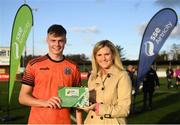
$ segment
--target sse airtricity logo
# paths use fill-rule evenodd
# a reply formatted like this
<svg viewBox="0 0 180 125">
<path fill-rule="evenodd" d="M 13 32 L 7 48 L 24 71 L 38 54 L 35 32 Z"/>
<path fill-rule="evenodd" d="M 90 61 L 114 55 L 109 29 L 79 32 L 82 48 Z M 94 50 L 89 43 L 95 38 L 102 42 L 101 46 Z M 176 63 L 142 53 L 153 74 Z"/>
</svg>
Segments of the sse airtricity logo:
<svg viewBox="0 0 180 125">
<path fill-rule="evenodd" d="M 171 22 L 168 22 L 165 26 L 160 28 L 161 27 L 156 27 L 149 38 L 149 40 L 144 43 L 145 49 L 145 54 L 148 56 L 154 56 L 155 54 L 155 46 L 157 50 L 157 46 L 158 48 L 159 44 L 163 44 L 161 43 L 164 38 L 168 32 L 172 29 L 173 26 Z"/>
<path fill-rule="evenodd" d="M 154 51 L 154 43 L 150 41 L 147 41 L 145 44 L 145 54 L 148 56 L 153 56 L 155 54 Z"/>
<path fill-rule="evenodd" d="M 17 33 L 15 38 L 14 47 L 15 51 L 14 49 L 15 58 L 16 60 L 20 58 L 20 53 L 24 50 L 22 49 L 21 49 L 23 45 L 24 43 L 25 45 L 25 42 L 27 38 L 26 39 L 29 30 L 31 26 L 31 24 L 28 20 L 23 26 L 19 26 L 17 29 Z"/>
</svg>

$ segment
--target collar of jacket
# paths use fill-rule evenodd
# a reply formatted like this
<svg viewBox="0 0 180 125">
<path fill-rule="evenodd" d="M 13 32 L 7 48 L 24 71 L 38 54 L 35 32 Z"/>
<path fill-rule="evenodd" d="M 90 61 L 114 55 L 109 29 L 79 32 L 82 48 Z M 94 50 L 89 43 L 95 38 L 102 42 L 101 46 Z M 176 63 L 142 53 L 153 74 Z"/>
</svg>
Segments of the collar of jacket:
<svg viewBox="0 0 180 125">
<path fill-rule="evenodd" d="M 116 67 L 117 66 L 113 65 L 107 70 L 107 75 L 106 73 L 105 78 L 108 77 L 112 77 L 110 76 L 116 75 L 120 72 L 119 71 Z M 98 71 L 97 75 L 97 79 L 99 77 L 101 77 L 101 71 Z"/>
</svg>

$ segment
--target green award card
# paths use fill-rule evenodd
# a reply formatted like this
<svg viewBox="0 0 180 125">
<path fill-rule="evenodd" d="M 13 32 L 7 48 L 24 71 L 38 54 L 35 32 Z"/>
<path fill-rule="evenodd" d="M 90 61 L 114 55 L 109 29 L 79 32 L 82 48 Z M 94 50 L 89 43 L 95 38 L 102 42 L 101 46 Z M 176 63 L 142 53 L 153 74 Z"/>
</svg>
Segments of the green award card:
<svg viewBox="0 0 180 125">
<path fill-rule="evenodd" d="M 59 88 L 58 91 L 58 95 L 61 99 L 62 103 L 61 101 L 61 106 L 64 107 L 78 107 L 82 108 L 86 106 L 89 106 L 89 89 L 85 87 L 61 87 L 63 88 Z"/>
</svg>

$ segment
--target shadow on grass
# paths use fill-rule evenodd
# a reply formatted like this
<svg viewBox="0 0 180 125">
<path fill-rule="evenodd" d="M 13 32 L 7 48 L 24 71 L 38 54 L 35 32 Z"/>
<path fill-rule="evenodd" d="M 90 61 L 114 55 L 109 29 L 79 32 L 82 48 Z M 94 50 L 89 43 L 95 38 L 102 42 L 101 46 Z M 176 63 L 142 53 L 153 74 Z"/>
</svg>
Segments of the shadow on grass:
<svg viewBox="0 0 180 125">
<path fill-rule="evenodd" d="M 156 98 L 162 96 L 166 94 L 166 95 L 170 93 L 172 94 L 176 94 L 177 93 L 175 89 L 175 91 L 172 91 L 172 90 L 168 92 L 168 90 L 167 90 L 163 92 L 155 91 L 153 95 L 153 98 Z M 138 98 L 138 96 L 142 96 L 142 98 L 138 100 L 136 98 L 135 103 L 135 105 L 137 105 L 143 102 L 143 92 L 141 92 L 135 97 Z M 134 96 L 131 97 L 134 99 Z"/>
<path fill-rule="evenodd" d="M 177 110 L 177 111 L 170 113 L 161 119 L 159 120 L 158 124 L 179 124 L 180 122 L 180 110 Z"/>
<path fill-rule="evenodd" d="M 30 109 L 30 107 L 24 106 L 9 107 L 11 108 L 9 109 L 6 107 L 8 106 L 4 107 L 3 108 L 0 113 L 0 124 L 15 124 L 13 123 L 20 124 L 26 124 L 27 122 L 28 116 Z"/>
<path fill-rule="evenodd" d="M 130 115 L 128 119 L 129 119 L 131 123 L 135 122 L 137 123 L 141 121 L 141 122 L 148 123 L 150 122 L 154 124 L 157 123 L 167 124 L 170 123 L 180 123 L 180 110 L 179 105 L 180 107 L 180 101 L 179 96 L 180 98 L 180 93 L 156 93 L 153 98 L 154 99 L 153 104 L 153 108 L 150 110 L 141 110 L 142 102 L 143 104 L 142 100 L 139 100 L 138 102 L 139 104 L 137 108 L 136 106 L 136 112 L 134 112 L 131 114 Z M 149 117 L 157 117 L 155 120 L 155 118 L 151 119 L 153 121 L 143 121 L 143 117 L 146 116 L 147 116 L 147 113 Z M 160 116 L 158 120 L 158 116 L 158 115 Z M 163 112 L 158 112 L 161 111 Z"/>
<path fill-rule="evenodd" d="M 134 96 L 131 98 L 133 98 L 132 102 L 132 106 L 131 109 L 132 107 L 131 112 L 133 114 L 137 114 L 142 112 L 143 97 L 143 93 L 142 92 L 140 93 L 134 98 Z M 159 96 L 163 96 L 166 94 L 164 93 L 158 93 L 157 95 L 157 93 L 153 95 L 153 99 L 156 98 L 161 97 Z"/>
<path fill-rule="evenodd" d="M 165 97 L 164 98 L 157 100 L 153 102 L 153 109 L 151 110 L 155 110 L 159 108 L 163 108 L 164 107 L 165 108 L 170 105 L 173 104 L 175 104 L 180 105 L 180 99 L 177 99 L 180 97 L 180 93 L 176 93 L 169 95 L 167 95 L 167 93 L 162 94 L 162 93 L 157 94 Z M 179 110 L 178 108 L 177 110 Z"/>
<path fill-rule="evenodd" d="M 162 107 L 166 108 L 166 106 L 168 106 L 172 104 L 176 104 L 175 103 L 179 106 L 176 107 L 179 107 L 178 109 L 172 109 L 173 112 L 172 112 L 165 116 L 161 119 L 160 119 L 158 123 L 163 123 L 161 124 L 167 123 L 165 124 L 172 123 L 180 123 L 180 100 L 179 97 L 180 99 L 180 93 L 178 93 L 170 95 L 165 98 L 161 100 L 159 100 L 155 102 L 153 110 L 155 110 L 159 108 L 164 108 Z"/>
<path fill-rule="evenodd" d="M 1 116 L 0 119 L 0 123 L 9 123 L 13 121 L 15 121 L 19 119 L 23 119 L 25 117 L 23 116 L 8 115 L 3 115 L 5 116 Z"/>
</svg>

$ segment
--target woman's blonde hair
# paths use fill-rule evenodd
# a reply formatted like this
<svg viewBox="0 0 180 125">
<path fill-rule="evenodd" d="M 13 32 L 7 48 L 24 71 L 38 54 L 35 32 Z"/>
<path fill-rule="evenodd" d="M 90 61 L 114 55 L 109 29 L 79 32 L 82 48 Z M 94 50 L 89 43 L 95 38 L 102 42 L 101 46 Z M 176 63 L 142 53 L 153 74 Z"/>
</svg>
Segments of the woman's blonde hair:
<svg viewBox="0 0 180 125">
<path fill-rule="evenodd" d="M 113 56 L 113 64 L 120 70 L 124 70 L 124 68 L 121 61 L 119 53 L 117 49 L 111 41 L 107 40 L 104 40 L 97 42 L 95 46 L 94 47 L 92 54 L 92 79 L 96 78 L 97 76 L 97 72 L 98 74 L 99 67 L 96 60 L 96 55 L 99 50 L 104 47 L 106 47 L 110 48 L 111 51 Z"/>
</svg>

